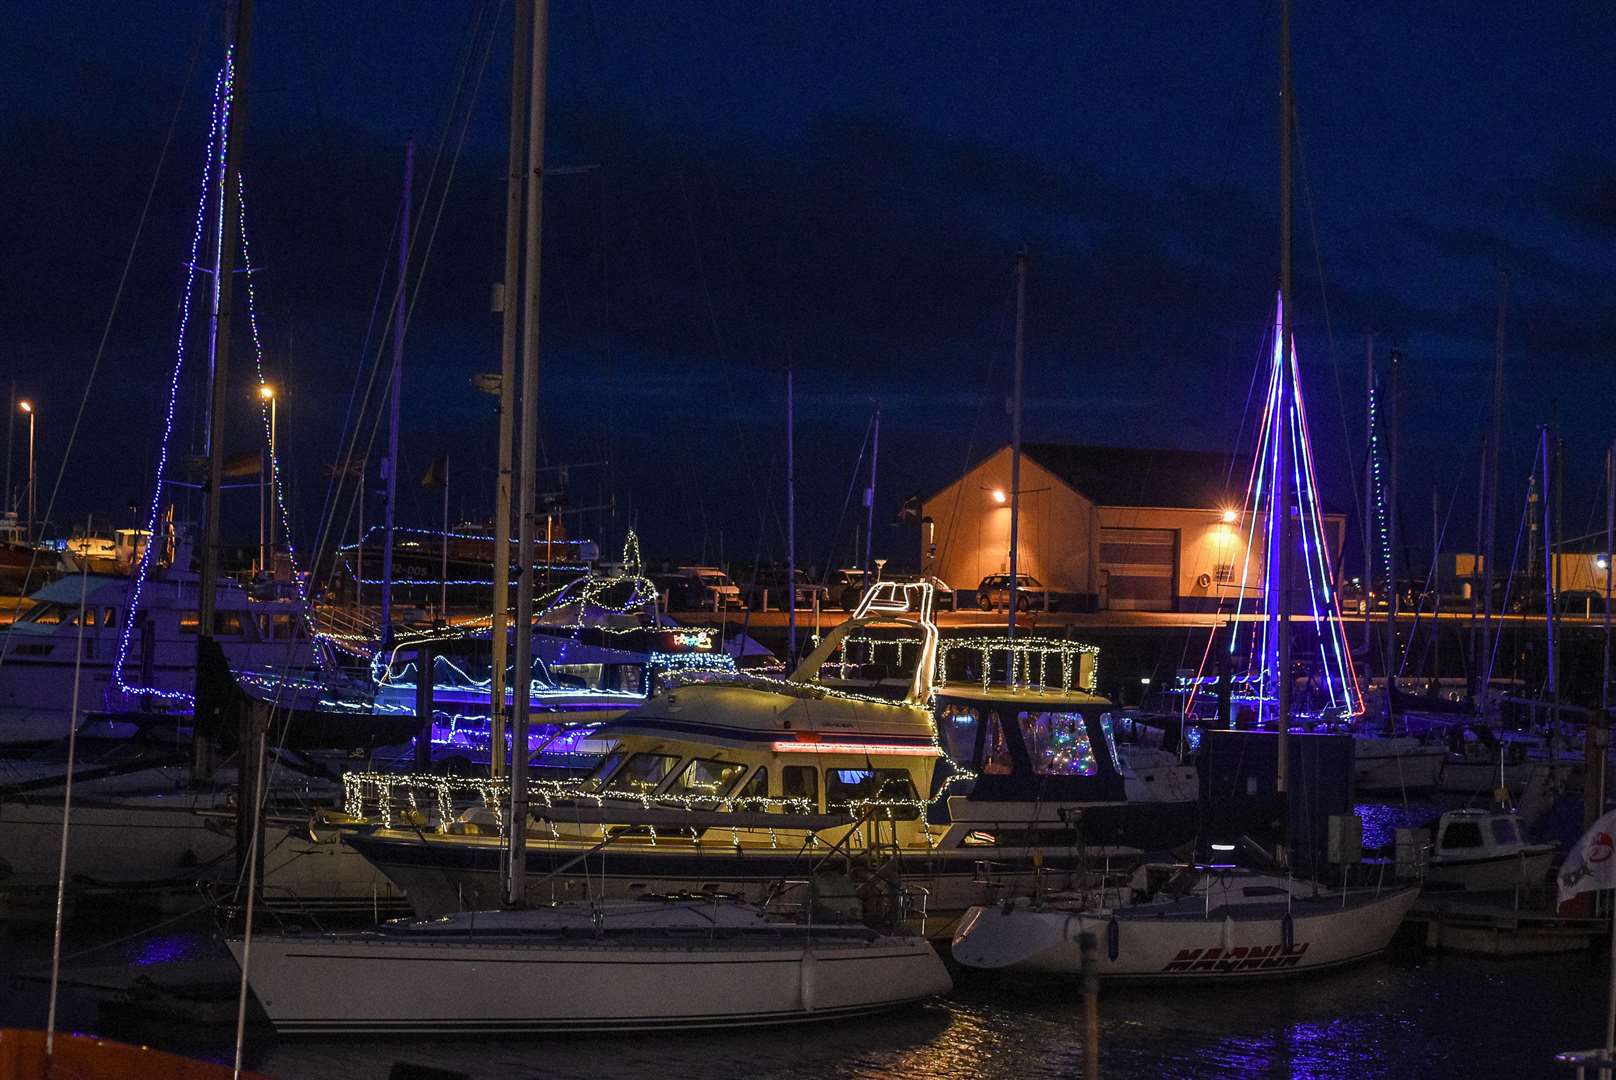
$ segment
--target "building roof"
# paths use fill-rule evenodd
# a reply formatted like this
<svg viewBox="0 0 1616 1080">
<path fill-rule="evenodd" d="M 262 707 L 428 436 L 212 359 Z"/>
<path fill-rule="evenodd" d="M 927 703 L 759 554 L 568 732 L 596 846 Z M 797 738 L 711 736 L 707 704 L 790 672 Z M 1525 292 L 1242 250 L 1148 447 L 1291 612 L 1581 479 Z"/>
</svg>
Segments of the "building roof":
<svg viewBox="0 0 1616 1080">
<path fill-rule="evenodd" d="M 1242 500 L 1250 459 L 1236 462 L 1230 454 L 1198 451 L 1043 443 L 1023 443 L 1023 453 L 1098 506 L 1158 507 L 1204 509 L 1219 507 Z"/>
</svg>

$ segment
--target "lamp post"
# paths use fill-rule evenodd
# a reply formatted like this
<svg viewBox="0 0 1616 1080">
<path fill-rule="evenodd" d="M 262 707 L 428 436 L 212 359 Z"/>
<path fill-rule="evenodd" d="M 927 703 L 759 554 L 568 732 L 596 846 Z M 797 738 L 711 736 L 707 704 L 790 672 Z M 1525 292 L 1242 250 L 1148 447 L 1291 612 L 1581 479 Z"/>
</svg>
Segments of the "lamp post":
<svg viewBox="0 0 1616 1080">
<path fill-rule="evenodd" d="M 31 401 L 25 399 L 18 402 L 19 409 L 28 416 L 27 524 L 28 528 L 27 536 L 32 542 L 35 523 L 36 493 L 35 440 L 35 429 L 36 411 Z"/>
<path fill-rule="evenodd" d="M 266 469 L 260 469 L 260 568 L 272 570 L 269 559 L 273 551 L 276 496 L 275 482 L 276 476 L 277 396 L 273 387 L 267 383 L 261 383 L 258 388 L 258 397 L 269 409 L 269 436 L 268 489 L 266 501 Z"/>
</svg>

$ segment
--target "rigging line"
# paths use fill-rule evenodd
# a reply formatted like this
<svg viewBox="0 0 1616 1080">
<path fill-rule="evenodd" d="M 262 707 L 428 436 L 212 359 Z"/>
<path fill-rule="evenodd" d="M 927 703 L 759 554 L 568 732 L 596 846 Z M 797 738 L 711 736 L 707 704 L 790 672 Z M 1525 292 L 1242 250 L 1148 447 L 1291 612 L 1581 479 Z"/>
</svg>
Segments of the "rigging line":
<svg viewBox="0 0 1616 1080">
<path fill-rule="evenodd" d="M 1425 582 L 1424 594 L 1430 596 L 1433 607 L 1432 616 L 1434 620 L 1438 603 L 1436 591 L 1436 581 L 1439 567 L 1441 547 L 1451 521 L 1462 480 L 1468 471 L 1468 462 L 1461 466 L 1439 533 L 1433 536 L 1433 548 L 1431 562 Z M 1401 677 L 1406 669 L 1418 632 L 1421 616 L 1425 608 L 1425 599 L 1423 595 L 1416 606 L 1414 619 L 1407 642 L 1402 651 L 1397 674 Z"/>
<path fill-rule="evenodd" d="M 414 288 L 405 311 L 405 333 L 411 323 L 419 299 L 443 215 L 469 130 L 471 110 L 468 103 L 468 108 L 462 120 L 461 128 L 430 232 L 423 248 Z M 469 104 L 475 102 L 485 73 L 496 35 L 490 31 L 468 100 Z M 323 523 L 319 539 L 310 556 L 317 561 L 325 556 L 330 536 L 329 522 Z M 378 344 L 376 364 L 362 409 L 366 408 L 378 374 L 381 369 L 381 354 L 388 340 L 386 334 Z M 405 298 L 401 281 L 388 314 L 390 323 L 397 305 Z M 371 441 L 367 448 L 367 455 L 374 442 L 376 428 L 373 428 Z M 380 422 L 380 409 L 378 409 L 377 426 Z"/>
<path fill-rule="evenodd" d="M 1505 580 L 1505 591 L 1498 611 L 1500 615 L 1508 610 L 1514 586 L 1514 579 L 1518 568 L 1523 535 L 1525 534 L 1531 513 L 1530 488 L 1523 507 L 1512 556 L 1508 575 Z M 1492 644 L 1492 651 L 1488 657 L 1484 685 L 1490 685 L 1504 634 L 1501 622 Z"/>
<path fill-rule="evenodd" d="M 178 99 L 167 130 L 113 296 L 69 434 L 68 444 L 62 455 L 42 522 L 49 522 L 54 515 L 55 506 L 96 377 L 105 354 L 110 335 L 150 213 L 155 194 L 172 146 L 178 123 L 189 95 L 189 86 L 199 60 L 204 31 L 207 25 L 206 17 L 197 30 Z M 19 594 L 19 600 L 25 598 L 38 560 L 38 547 L 32 549 Z M 0 640 L 0 667 L 4 664 L 15 621 L 7 624 L 4 638 Z"/>
<path fill-rule="evenodd" d="M 1303 182 L 1304 196 L 1307 208 L 1322 309 L 1325 323 L 1330 364 L 1334 378 L 1338 408 L 1343 430 L 1343 448 L 1349 461 L 1351 456 L 1351 431 L 1345 407 L 1345 395 L 1341 377 L 1341 369 L 1335 344 L 1322 263 L 1322 255 L 1318 232 L 1316 211 L 1313 199 L 1300 125 L 1293 101 L 1292 108 L 1292 128 Z M 1354 506 L 1360 516 L 1366 511 L 1355 485 L 1353 491 Z"/>
<path fill-rule="evenodd" d="M 856 488 L 861 474 L 865 451 L 869 444 L 870 435 L 874 424 L 874 413 L 868 422 L 857 460 L 852 471 L 849 488 L 844 499 L 844 504 L 833 529 L 820 584 L 827 585 L 835 557 L 836 543 L 850 503 L 852 494 Z"/>
</svg>

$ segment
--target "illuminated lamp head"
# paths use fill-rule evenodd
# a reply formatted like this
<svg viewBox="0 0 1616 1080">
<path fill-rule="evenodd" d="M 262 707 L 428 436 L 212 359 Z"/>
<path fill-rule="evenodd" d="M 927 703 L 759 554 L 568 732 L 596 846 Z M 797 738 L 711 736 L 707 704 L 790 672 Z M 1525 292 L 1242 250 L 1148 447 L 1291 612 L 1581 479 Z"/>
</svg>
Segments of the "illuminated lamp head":
<svg viewBox="0 0 1616 1080">
<path fill-rule="evenodd" d="M 1221 521 L 1225 524 L 1233 524 L 1238 520 L 1239 514 L 1235 509 L 1227 508 L 1221 512 Z"/>
<path fill-rule="evenodd" d="M 267 402 L 273 400 L 276 396 L 274 388 L 269 383 L 261 383 L 258 388 L 258 395 L 260 399 Z"/>
<path fill-rule="evenodd" d="M 1004 504 L 1007 500 L 1006 492 L 1001 488 L 995 488 L 992 492 L 992 497 L 997 504 Z"/>
<path fill-rule="evenodd" d="M 25 399 L 18 402 L 18 407 L 20 411 L 26 414 L 31 414 L 35 411 L 31 401 Z"/>
</svg>

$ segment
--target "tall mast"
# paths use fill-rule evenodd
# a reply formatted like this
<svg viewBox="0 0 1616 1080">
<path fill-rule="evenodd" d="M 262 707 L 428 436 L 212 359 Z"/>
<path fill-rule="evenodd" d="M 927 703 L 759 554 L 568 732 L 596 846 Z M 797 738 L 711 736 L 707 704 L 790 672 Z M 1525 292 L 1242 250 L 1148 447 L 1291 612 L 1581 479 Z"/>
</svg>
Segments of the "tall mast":
<svg viewBox="0 0 1616 1080">
<path fill-rule="evenodd" d="M 1482 584 L 1483 594 L 1482 655 L 1478 665 L 1479 680 L 1478 707 L 1485 714 L 1491 672 L 1494 563 L 1496 544 L 1496 513 L 1502 452 L 1502 427 L 1505 338 L 1509 278 L 1506 272 L 1501 273 L 1495 344 L 1495 358 L 1490 423 L 1486 460 L 1486 490 L 1483 506 L 1483 563 Z"/>
<path fill-rule="evenodd" d="M 237 0 L 231 14 L 231 47 L 228 95 L 229 120 L 226 129 L 223 167 L 219 171 L 219 194 L 209 353 L 210 389 L 207 431 L 207 470 L 204 528 L 201 540 L 201 570 L 199 588 L 199 638 L 212 635 L 219 565 L 220 501 L 224 451 L 224 424 L 229 392 L 228 374 L 231 346 L 233 282 L 240 210 L 240 163 L 247 117 L 247 86 L 252 0 Z"/>
<path fill-rule="evenodd" d="M 1375 407 L 1374 334 L 1366 330 L 1365 339 L 1366 436 L 1366 454 L 1363 483 L 1362 539 L 1363 543 L 1364 572 L 1362 590 L 1364 604 L 1363 643 L 1367 663 L 1372 640 L 1372 611 L 1371 592 L 1374 573 L 1374 549 L 1373 530 L 1375 498 L 1374 479 Z"/>
<path fill-rule="evenodd" d="M 881 410 L 877 404 L 873 422 L 871 464 L 869 478 L 869 485 L 865 496 L 867 515 L 864 542 L 864 570 L 866 591 L 874 581 L 872 556 L 873 542 L 873 528 L 878 459 Z"/>
<path fill-rule="evenodd" d="M 508 615 L 513 452 L 512 447 L 515 408 L 518 313 L 516 294 L 520 272 L 526 102 L 532 11 L 531 0 L 518 0 L 514 7 L 512 75 L 509 127 L 504 275 L 501 292 L 502 331 L 495 514 L 493 526 L 490 719 L 490 772 L 495 778 L 505 775 L 506 715 L 505 699 L 508 650 Z"/>
<path fill-rule="evenodd" d="M 390 391 L 388 444 L 384 470 L 385 475 L 384 542 L 382 557 L 382 589 L 380 607 L 380 624 L 384 646 L 392 642 L 391 593 L 393 582 L 393 557 L 398 461 L 398 440 L 400 417 L 404 344 L 407 319 L 406 309 L 412 193 L 414 143 L 412 138 L 406 145 L 399 235 L 398 282 L 394 308 L 394 326 Z M 424 664 L 417 674 L 417 680 L 431 677 Z"/>
<path fill-rule="evenodd" d="M 1398 656 L 1397 622 L 1400 606 L 1400 591 L 1396 574 L 1398 563 L 1399 537 L 1398 493 L 1402 356 L 1399 350 L 1393 349 L 1390 354 L 1387 390 L 1385 400 L 1387 440 L 1386 519 L 1388 585 L 1385 636 L 1383 652 L 1386 720 L 1388 731 L 1395 725 L 1392 691 Z"/>
<path fill-rule="evenodd" d="M 1275 631 L 1277 635 L 1277 725 L 1278 735 L 1276 790 L 1282 797 L 1287 793 L 1289 781 L 1289 746 L 1288 731 L 1292 697 L 1290 623 L 1292 599 L 1290 593 L 1291 570 L 1290 545 L 1291 464 L 1288 458 L 1290 415 L 1295 396 L 1286 392 L 1290 370 L 1289 358 L 1292 276 L 1292 97 L 1289 0 L 1281 0 L 1280 182 L 1281 194 L 1280 313 L 1277 325 L 1280 372 L 1279 435 L 1276 442 L 1278 483 L 1273 504 L 1279 522 L 1269 521 L 1269 529 L 1279 529 L 1277 577 L 1278 595 Z"/>
<path fill-rule="evenodd" d="M 797 629 L 795 597 L 796 549 L 795 511 L 796 483 L 794 460 L 794 421 L 793 372 L 788 364 L 786 375 L 786 464 L 787 508 L 787 556 L 788 566 L 786 586 L 786 598 L 788 621 L 788 643 L 789 663 L 794 666 L 797 661 Z"/>
<path fill-rule="evenodd" d="M 518 597 L 516 607 L 514 693 L 511 726 L 509 859 L 508 904 L 519 905 L 525 900 L 528 732 L 532 655 L 534 570 L 533 561 L 539 377 L 539 314 L 541 271 L 541 223 L 544 173 L 544 132 L 546 97 L 548 0 L 535 0 L 530 73 L 527 174 L 528 188 L 525 236 L 521 392 Z"/>
<path fill-rule="evenodd" d="M 1602 815 L 1607 795 L 1608 748 L 1610 739 L 1612 699 L 1612 597 L 1613 575 L 1616 571 L 1616 441 L 1607 448 L 1605 462 L 1606 522 L 1601 697 L 1600 717 L 1595 735 L 1586 739 L 1589 755 L 1597 760 L 1594 772 L 1586 774 L 1585 787 L 1595 789 L 1597 800 L 1592 807 L 1585 807 L 1585 825 L 1591 826 L 1593 820 Z"/>
<path fill-rule="evenodd" d="M 1011 416 L 1011 480 L 1009 546 L 1008 621 L 1007 636 L 1013 640 L 1015 635 L 1018 597 L 1018 559 L 1022 407 L 1026 262 L 1025 245 L 1016 256 L 1016 317 Z"/>
</svg>

